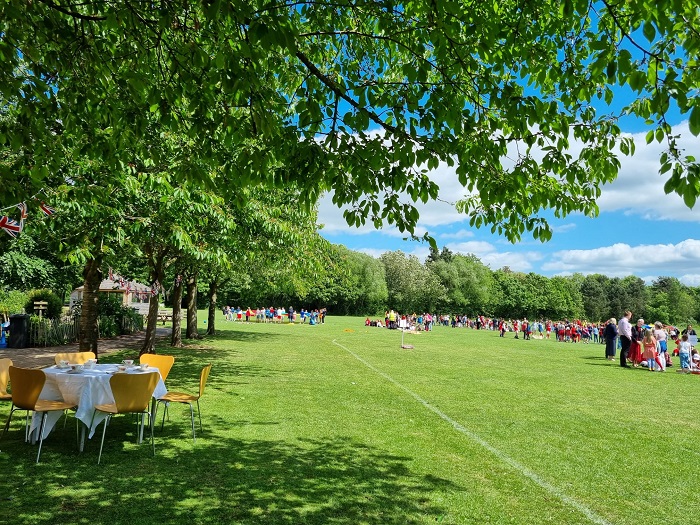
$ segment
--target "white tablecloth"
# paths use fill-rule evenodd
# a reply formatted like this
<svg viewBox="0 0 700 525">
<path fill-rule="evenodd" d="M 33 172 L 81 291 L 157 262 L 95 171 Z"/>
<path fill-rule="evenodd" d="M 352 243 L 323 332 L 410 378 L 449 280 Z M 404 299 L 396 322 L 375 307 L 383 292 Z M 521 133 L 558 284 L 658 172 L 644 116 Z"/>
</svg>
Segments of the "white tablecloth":
<svg viewBox="0 0 700 525">
<path fill-rule="evenodd" d="M 46 380 L 44 387 L 40 395 L 40 399 L 61 400 L 77 405 L 76 418 L 82 422 L 89 431 L 88 437 L 92 438 L 97 427 L 106 417 L 106 413 L 100 412 L 95 413 L 94 406 L 101 404 L 115 403 L 110 386 L 110 378 L 118 370 L 118 365 L 99 364 L 92 370 L 86 369 L 79 373 L 75 373 L 60 369 L 55 366 L 44 369 Z M 61 411 L 53 411 L 48 413 L 44 431 L 44 440 L 51 431 L 62 415 Z M 40 424 L 39 414 L 34 413 L 30 430 L 34 439 L 38 438 L 38 428 Z M 166 394 L 167 390 L 161 377 L 153 393 L 154 399 Z M 143 371 L 136 367 L 128 369 L 126 373 L 146 373 L 159 372 L 157 368 L 150 367 Z"/>
</svg>

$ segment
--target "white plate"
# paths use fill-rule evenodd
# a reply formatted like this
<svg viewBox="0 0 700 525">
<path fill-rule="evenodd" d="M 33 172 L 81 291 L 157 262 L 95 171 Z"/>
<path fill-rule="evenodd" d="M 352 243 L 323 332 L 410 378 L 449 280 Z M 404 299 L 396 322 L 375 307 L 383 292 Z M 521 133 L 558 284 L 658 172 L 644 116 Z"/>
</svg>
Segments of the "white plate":
<svg viewBox="0 0 700 525">
<path fill-rule="evenodd" d="M 69 370 L 68 369 L 67 373 L 72 374 L 79 374 L 84 372 L 84 369 L 78 370 L 71 370 L 73 369 Z"/>
</svg>

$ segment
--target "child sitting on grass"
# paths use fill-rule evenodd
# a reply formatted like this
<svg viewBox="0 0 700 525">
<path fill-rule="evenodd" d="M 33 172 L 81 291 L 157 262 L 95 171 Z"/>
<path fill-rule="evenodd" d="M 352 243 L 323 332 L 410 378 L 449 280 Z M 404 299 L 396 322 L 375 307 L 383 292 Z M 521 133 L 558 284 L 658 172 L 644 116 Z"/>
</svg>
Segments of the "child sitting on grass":
<svg viewBox="0 0 700 525">
<path fill-rule="evenodd" d="M 693 349 L 691 352 L 691 359 L 690 363 L 691 371 L 700 371 L 700 355 L 697 350 Z"/>
</svg>

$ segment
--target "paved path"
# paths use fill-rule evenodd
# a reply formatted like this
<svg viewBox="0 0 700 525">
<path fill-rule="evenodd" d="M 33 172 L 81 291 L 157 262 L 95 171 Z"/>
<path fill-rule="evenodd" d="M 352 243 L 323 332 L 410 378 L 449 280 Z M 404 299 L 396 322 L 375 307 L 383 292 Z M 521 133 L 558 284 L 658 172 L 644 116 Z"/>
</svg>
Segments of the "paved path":
<svg viewBox="0 0 700 525">
<path fill-rule="evenodd" d="M 67 345 L 37 348 L 0 348 L 0 358 L 9 357 L 15 366 L 34 368 L 42 367 L 54 364 L 54 357 L 57 352 L 78 352 L 78 343 Z M 99 339 L 98 344 L 98 354 L 101 356 L 121 350 L 130 349 L 139 350 L 145 338 L 144 331 L 108 339 Z M 157 327 L 156 332 L 156 340 L 169 338 L 171 334 L 171 327 Z"/>
</svg>

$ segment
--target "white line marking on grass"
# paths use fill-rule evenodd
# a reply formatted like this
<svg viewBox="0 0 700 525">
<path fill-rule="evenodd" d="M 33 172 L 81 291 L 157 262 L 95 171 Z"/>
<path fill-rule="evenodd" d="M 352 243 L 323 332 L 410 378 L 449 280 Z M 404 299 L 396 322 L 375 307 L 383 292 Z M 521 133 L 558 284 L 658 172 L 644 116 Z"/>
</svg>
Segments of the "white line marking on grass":
<svg viewBox="0 0 700 525">
<path fill-rule="evenodd" d="M 579 511 L 592 522 L 601 525 L 612 525 L 588 507 L 567 495 L 555 486 L 546 481 L 534 472 L 501 451 L 482 438 L 459 423 L 418 395 L 343 345 L 333 339 L 332 343 L 343 349 L 364 365 L 412 397 L 427 409 L 431 411 L 448 423 L 455 429 L 486 449 L 499 459 L 566 504 Z"/>
</svg>

